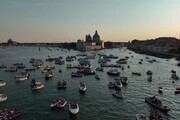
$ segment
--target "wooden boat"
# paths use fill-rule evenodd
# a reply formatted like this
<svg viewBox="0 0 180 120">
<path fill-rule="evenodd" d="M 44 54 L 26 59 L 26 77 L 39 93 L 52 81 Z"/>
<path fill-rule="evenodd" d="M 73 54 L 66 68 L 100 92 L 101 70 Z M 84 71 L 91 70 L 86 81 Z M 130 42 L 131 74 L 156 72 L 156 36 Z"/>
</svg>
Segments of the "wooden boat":
<svg viewBox="0 0 180 120">
<path fill-rule="evenodd" d="M 162 111 L 167 112 L 171 109 L 167 108 L 167 106 L 163 106 L 160 100 L 156 98 L 155 99 L 155 95 L 154 97 L 146 97 L 145 100 L 146 102 L 155 107 Z"/>
<path fill-rule="evenodd" d="M 50 106 L 52 108 L 56 107 L 59 108 L 63 108 L 67 103 L 68 102 L 63 99 L 56 99 L 54 100 L 53 100 Z"/>
<path fill-rule="evenodd" d="M 69 107 L 70 114 L 71 112 L 74 116 L 75 115 L 79 112 L 79 105 L 75 102 L 70 102 Z"/>
</svg>

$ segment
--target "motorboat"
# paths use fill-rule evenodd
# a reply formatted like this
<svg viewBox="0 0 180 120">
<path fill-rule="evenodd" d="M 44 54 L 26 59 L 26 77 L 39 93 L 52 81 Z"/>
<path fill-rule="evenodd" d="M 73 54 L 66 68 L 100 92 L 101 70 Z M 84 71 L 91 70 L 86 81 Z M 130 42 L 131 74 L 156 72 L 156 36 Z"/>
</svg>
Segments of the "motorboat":
<svg viewBox="0 0 180 120">
<path fill-rule="evenodd" d="M 147 75 L 152 75 L 153 74 L 152 71 L 148 70 L 147 73 Z"/>
<path fill-rule="evenodd" d="M 72 72 L 71 75 L 71 77 L 82 77 L 84 75 L 82 73 L 74 72 Z"/>
<path fill-rule="evenodd" d="M 17 72 L 17 68 L 15 67 L 11 67 L 7 69 L 6 68 L 5 72 Z"/>
<path fill-rule="evenodd" d="M 161 101 L 154 96 L 155 97 L 146 97 L 145 100 L 146 102 L 155 107 L 162 111 L 167 112 L 171 109 L 167 108 L 167 106 L 163 106 Z"/>
<path fill-rule="evenodd" d="M 2 87 L 6 85 L 6 82 L 2 80 L 0 80 L 0 87 Z"/>
<path fill-rule="evenodd" d="M 95 69 L 97 70 L 95 71 L 104 71 L 103 67 L 99 67 Z"/>
<path fill-rule="evenodd" d="M 7 96 L 3 94 L 0 94 L 0 102 L 4 102 L 3 101 L 7 100 Z"/>
<path fill-rule="evenodd" d="M 163 88 L 161 87 L 159 87 L 158 91 L 161 95 L 163 92 Z"/>
<path fill-rule="evenodd" d="M 136 114 L 136 120 L 149 120 L 148 116 L 144 114 Z"/>
<path fill-rule="evenodd" d="M 120 71 L 119 73 L 118 69 L 109 69 L 111 70 L 107 71 L 107 74 L 113 76 L 119 76 L 120 75 Z"/>
<path fill-rule="evenodd" d="M 97 75 L 95 75 L 95 78 L 98 80 L 101 78 Z"/>
<path fill-rule="evenodd" d="M 115 83 L 115 88 L 117 89 L 121 89 L 123 87 L 121 81 L 119 80 L 118 79 Z"/>
<path fill-rule="evenodd" d="M 74 116 L 75 115 L 79 112 L 79 105 L 75 102 L 70 102 L 69 107 L 70 114 L 71 112 Z"/>
<path fill-rule="evenodd" d="M 0 116 L 1 114 L 0 119 L 1 120 L 12 120 L 20 116 L 21 114 L 17 109 L 11 110 L 13 109 L 4 109 L 0 111 Z"/>
<path fill-rule="evenodd" d="M 132 72 L 132 76 L 133 75 L 141 76 L 141 73 L 136 72 Z"/>
<path fill-rule="evenodd" d="M 19 74 L 15 76 L 15 80 L 18 81 L 24 81 L 28 79 L 30 75 L 29 73 L 25 71 L 26 72 L 22 72 L 18 73 Z"/>
<path fill-rule="evenodd" d="M 177 80 L 180 78 L 175 74 L 177 73 L 173 73 L 171 77 L 172 79 Z"/>
<path fill-rule="evenodd" d="M 112 89 L 115 87 L 115 83 L 111 82 L 109 82 L 108 86 L 111 90 Z"/>
<path fill-rule="evenodd" d="M 118 79 L 114 79 L 117 80 L 122 81 L 120 82 L 124 85 L 127 85 L 128 83 L 128 78 L 123 76 L 122 76 Z"/>
<path fill-rule="evenodd" d="M 127 60 L 124 58 L 122 58 L 117 61 L 116 62 L 116 63 L 121 64 L 127 64 Z"/>
<path fill-rule="evenodd" d="M 178 94 L 180 93 L 180 88 L 176 88 L 175 92 L 173 93 Z"/>
<path fill-rule="evenodd" d="M 59 81 L 58 80 L 58 85 L 57 89 L 67 88 L 67 82 L 63 80 L 63 82 Z"/>
<path fill-rule="evenodd" d="M 48 79 L 53 77 L 52 72 L 47 72 L 45 76 L 45 79 Z"/>
<path fill-rule="evenodd" d="M 53 100 L 50 106 L 52 108 L 56 107 L 57 108 L 63 108 L 67 103 L 68 102 L 63 99 L 56 99 L 54 100 Z"/>
<path fill-rule="evenodd" d="M 82 82 L 80 82 L 80 87 L 79 88 L 80 92 L 85 92 L 86 90 L 86 85 Z"/>
<path fill-rule="evenodd" d="M 120 91 L 116 91 L 112 93 L 112 95 L 118 98 L 121 98 L 121 100 L 124 96 L 122 92 Z"/>
<path fill-rule="evenodd" d="M 150 82 L 152 81 L 152 76 L 150 75 L 147 80 Z"/>
<path fill-rule="evenodd" d="M 36 80 L 34 79 L 32 79 L 31 84 L 31 89 L 34 90 L 38 90 L 43 88 L 45 86 L 40 82 L 36 82 Z"/>
</svg>

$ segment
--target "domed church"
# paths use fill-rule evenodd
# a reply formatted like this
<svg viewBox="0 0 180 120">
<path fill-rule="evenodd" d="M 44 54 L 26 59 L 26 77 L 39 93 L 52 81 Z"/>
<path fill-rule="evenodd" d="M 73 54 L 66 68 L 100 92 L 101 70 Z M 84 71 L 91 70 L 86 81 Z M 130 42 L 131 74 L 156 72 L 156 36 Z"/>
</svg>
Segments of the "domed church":
<svg viewBox="0 0 180 120">
<path fill-rule="evenodd" d="M 104 47 L 104 43 L 100 38 L 99 34 L 98 33 L 96 29 L 94 36 L 93 34 L 93 39 L 90 34 L 85 36 L 85 41 L 83 40 L 79 40 L 81 39 L 77 40 L 77 44 L 76 45 L 77 49 L 82 51 L 93 50 L 97 50 L 105 48 Z"/>
</svg>

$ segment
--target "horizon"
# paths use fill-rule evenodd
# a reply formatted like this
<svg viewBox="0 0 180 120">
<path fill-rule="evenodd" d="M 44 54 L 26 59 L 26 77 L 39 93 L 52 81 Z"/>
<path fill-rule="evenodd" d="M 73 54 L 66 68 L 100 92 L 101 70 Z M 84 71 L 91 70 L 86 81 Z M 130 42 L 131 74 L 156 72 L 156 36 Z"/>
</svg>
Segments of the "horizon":
<svg viewBox="0 0 180 120">
<path fill-rule="evenodd" d="M 110 41 L 113 42 L 127 42 L 135 39 L 142 40 L 154 39 L 160 37 L 174 37 L 179 39 L 180 33 L 180 14 L 178 13 L 180 10 L 180 0 L 153 0 L 149 1 L 139 0 L 138 2 L 135 0 L 90 0 L 92 1 L 84 0 L 79 0 L 75 1 L 67 0 L 29 0 L 25 1 L 21 0 L 0 0 L 0 11 L 1 17 L 0 26 L 0 43 L 6 42 L 10 37 L 14 41 L 22 43 L 52 43 L 75 42 L 79 39 L 85 39 L 85 35 L 89 33 L 92 37 L 96 29 L 104 42 Z"/>
</svg>

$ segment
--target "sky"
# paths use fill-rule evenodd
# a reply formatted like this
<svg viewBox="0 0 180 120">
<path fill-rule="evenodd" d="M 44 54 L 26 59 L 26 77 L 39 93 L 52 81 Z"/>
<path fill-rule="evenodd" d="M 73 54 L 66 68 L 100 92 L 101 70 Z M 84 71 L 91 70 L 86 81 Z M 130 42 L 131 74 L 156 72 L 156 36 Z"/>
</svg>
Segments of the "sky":
<svg viewBox="0 0 180 120">
<path fill-rule="evenodd" d="M 89 34 L 93 35 L 96 29 L 97 30 L 102 40 L 106 41 L 123 42 L 130 41 L 134 39 L 144 40 L 149 39 L 160 37 L 174 37 L 179 38 L 180 34 L 180 0 L 0 0 L 0 42 L 6 42 L 10 38 L 15 41 L 26 43 L 35 42 L 75 42 L 79 39 L 85 39 L 85 34 Z"/>
</svg>

